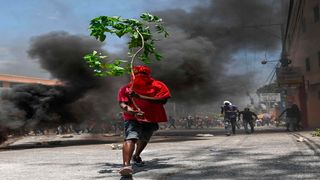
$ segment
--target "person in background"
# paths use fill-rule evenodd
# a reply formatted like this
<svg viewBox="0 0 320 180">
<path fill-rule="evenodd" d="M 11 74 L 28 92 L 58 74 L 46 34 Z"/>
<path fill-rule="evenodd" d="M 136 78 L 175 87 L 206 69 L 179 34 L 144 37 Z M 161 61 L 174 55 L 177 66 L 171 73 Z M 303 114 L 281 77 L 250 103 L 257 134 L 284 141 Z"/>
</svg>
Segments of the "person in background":
<svg viewBox="0 0 320 180">
<path fill-rule="evenodd" d="M 269 126 L 271 121 L 271 115 L 269 113 L 265 112 L 262 117 L 263 126 L 264 125 L 265 125 Z"/>
<path fill-rule="evenodd" d="M 192 128 L 194 118 L 193 120 L 193 117 L 190 115 L 188 115 L 186 120 L 187 120 L 186 124 L 187 122 L 187 128 L 190 129 Z"/>
<path fill-rule="evenodd" d="M 297 130 L 300 120 L 301 116 L 300 115 L 300 111 L 297 105 L 293 103 L 291 107 L 284 110 L 279 116 L 279 119 L 285 112 L 286 114 L 286 131 L 297 131 L 298 129 Z"/>
<path fill-rule="evenodd" d="M 245 108 L 244 111 L 239 112 L 238 117 L 239 120 L 241 115 L 242 115 L 243 123 L 245 130 L 245 131 L 247 134 L 255 132 L 254 131 L 254 120 L 258 118 L 257 115 L 248 108 Z M 249 132 L 248 128 L 248 124 L 250 125 L 251 131 Z"/>
<path fill-rule="evenodd" d="M 173 127 L 175 130 L 176 128 L 175 123 L 175 119 L 171 116 L 169 116 L 168 124 L 169 122 L 168 128 Z"/>
<path fill-rule="evenodd" d="M 230 128 L 231 126 L 232 132 L 235 135 L 237 115 L 238 113 L 239 112 L 237 107 L 233 105 L 232 105 L 230 101 L 224 101 L 224 105 L 221 108 L 221 115 L 224 116 L 224 124 L 227 137 L 231 135 Z"/>
</svg>

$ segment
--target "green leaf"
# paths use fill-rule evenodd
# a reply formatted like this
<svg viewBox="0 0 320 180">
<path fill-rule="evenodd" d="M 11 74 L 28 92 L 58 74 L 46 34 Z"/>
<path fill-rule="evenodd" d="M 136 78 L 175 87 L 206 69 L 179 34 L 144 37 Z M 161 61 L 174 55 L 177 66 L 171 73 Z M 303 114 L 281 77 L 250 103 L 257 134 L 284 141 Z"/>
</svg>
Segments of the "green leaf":
<svg viewBox="0 0 320 180">
<path fill-rule="evenodd" d="M 106 36 L 104 34 L 99 36 L 99 41 L 103 42 L 105 40 Z"/>
<path fill-rule="evenodd" d="M 103 59 L 109 57 L 107 56 L 99 56 L 100 59 Z"/>
<path fill-rule="evenodd" d="M 134 37 L 132 38 L 138 39 L 139 37 L 139 36 L 138 32 L 134 32 L 132 36 Z"/>
<path fill-rule="evenodd" d="M 152 63 L 150 62 L 152 61 L 148 58 L 149 57 L 145 55 L 141 55 L 140 57 L 139 55 L 139 59 L 145 63 L 148 64 Z"/>
<path fill-rule="evenodd" d="M 158 53 L 153 54 L 155 55 L 156 60 L 160 61 L 162 58 L 162 56 Z"/>
<path fill-rule="evenodd" d="M 169 35 L 169 34 L 166 30 L 165 32 L 165 37 L 168 37 Z"/>
</svg>

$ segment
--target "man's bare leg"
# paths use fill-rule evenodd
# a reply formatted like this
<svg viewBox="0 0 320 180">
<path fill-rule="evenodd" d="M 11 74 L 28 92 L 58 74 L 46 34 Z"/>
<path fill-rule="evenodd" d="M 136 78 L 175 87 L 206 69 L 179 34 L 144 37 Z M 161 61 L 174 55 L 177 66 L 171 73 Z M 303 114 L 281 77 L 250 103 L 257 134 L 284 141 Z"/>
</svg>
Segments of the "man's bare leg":
<svg viewBox="0 0 320 180">
<path fill-rule="evenodd" d="M 142 141 L 138 140 L 137 143 L 136 152 L 135 150 L 134 156 L 140 157 L 141 152 L 144 150 L 148 143 L 147 141 Z"/>
<path fill-rule="evenodd" d="M 126 140 L 125 142 L 124 140 L 122 152 L 123 156 L 123 166 L 129 166 L 130 164 L 131 159 L 135 148 L 136 141 L 134 140 Z"/>
</svg>

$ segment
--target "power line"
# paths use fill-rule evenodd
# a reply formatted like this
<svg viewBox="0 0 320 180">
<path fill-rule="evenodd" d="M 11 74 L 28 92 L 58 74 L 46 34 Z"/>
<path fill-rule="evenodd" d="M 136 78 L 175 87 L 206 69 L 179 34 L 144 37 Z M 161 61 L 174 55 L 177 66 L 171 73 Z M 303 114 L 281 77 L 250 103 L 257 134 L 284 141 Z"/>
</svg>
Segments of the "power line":
<svg viewBox="0 0 320 180">
<path fill-rule="evenodd" d="M 279 61 L 274 67 L 271 72 L 268 76 L 266 80 L 265 84 L 270 84 L 274 78 L 276 73 L 276 70 L 279 65 Z"/>
<path fill-rule="evenodd" d="M 277 64 L 274 69 L 273 75 L 272 76 L 269 82 L 270 85 L 273 80 L 276 74 L 276 70 Z"/>
</svg>

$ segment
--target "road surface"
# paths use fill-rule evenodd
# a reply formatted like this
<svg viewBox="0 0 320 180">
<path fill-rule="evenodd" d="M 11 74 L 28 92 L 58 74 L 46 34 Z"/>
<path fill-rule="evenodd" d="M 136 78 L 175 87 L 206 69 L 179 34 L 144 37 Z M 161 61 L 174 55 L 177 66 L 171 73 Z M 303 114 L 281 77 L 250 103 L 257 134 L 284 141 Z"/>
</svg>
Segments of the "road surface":
<svg viewBox="0 0 320 180">
<path fill-rule="evenodd" d="M 277 128 L 276 130 L 257 130 L 255 134 L 248 135 L 241 132 L 234 136 L 225 136 L 221 130 L 164 130 L 157 133 L 142 155 L 142 157 L 146 164 L 144 167 L 134 167 L 135 173 L 132 178 L 121 178 L 125 179 L 147 180 L 156 179 L 175 179 L 179 180 L 190 179 L 294 179 L 320 179 L 320 137 L 311 137 L 311 131 L 289 133 Z M 18 140 L 6 148 L 0 149 L 0 180 L 79 180 L 102 179 L 121 179 L 118 173 L 122 160 L 120 149 L 112 149 L 112 145 L 121 144 L 122 138 L 117 136 L 109 137 L 102 135 L 93 136 L 86 134 L 61 137 L 62 136 L 31 136 Z"/>
</svg>

